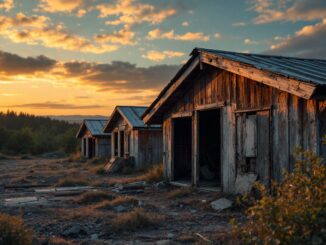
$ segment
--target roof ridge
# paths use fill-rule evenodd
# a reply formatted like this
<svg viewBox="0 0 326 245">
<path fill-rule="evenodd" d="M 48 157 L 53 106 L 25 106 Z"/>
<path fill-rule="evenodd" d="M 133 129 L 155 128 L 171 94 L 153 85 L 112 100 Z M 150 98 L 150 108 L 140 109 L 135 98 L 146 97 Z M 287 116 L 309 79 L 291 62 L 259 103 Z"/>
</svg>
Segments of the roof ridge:
<svg viewBox="0 0 326 245">
<path fill-rule="evenodd" d="M 240 54 L 250 56 L 254 55 L 257 56 L 270 57 L 274 57 L 288 59 L 308 60 L 322 61 L 325 62 L 326 60 L 326 59 L 312 58 L 307 58 L 291 56 L 273 55 L 261 53 L 249 53 L 232 51 L 215 49 L 203 48 L 197 47 L 190 53 L 192 54 L 197 51 L 203 50 L 201 51 L 206 51 L 211 52 L 209 51 L 215 52 L 219 52 L 233 54 Z"/>
</svg>

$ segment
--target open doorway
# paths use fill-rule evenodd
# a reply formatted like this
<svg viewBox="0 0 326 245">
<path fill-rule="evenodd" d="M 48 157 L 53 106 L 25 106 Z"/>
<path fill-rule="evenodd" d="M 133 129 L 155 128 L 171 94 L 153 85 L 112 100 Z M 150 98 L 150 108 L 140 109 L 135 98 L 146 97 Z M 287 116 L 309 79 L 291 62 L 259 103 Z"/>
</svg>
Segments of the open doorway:
<svg viewBox="0 0 326 245">
<path fill-rule="evenodd" d="M 215 109 L 197 112 L 199 113 L 199 132 L 198 130 L 199 138 L 199 186 L 219 187 L 221 183 L 221 178 L 220 141 L 221 137 L 220 124 L 220 110 Z"/>
<path fill-rule="evenodd" d="M 90 159 L 94 157 L 95 157 L 95 140 L 92 138 L 88 138 L 88 158 Z"/>
<path fill-rule="evenodd" d="M 174 154 L 173 159 L 174 165 L 173 174 L 174 172 L 173 180 L 178 181 L 189 183 L 191 183 L 192 167 L 192 160 L 191 162 L 192 156 L 192 117 L 186 117 L 184 118 L 178 118 L 173 120 L 174 126 L 173 134 L 174 136 L 173 150 Z"/>
<path fill-rule="evenodd" d="M 118 132 L 114 132 L 114 156 L 118 156 Z"/>
<path fill-rule="evenodd" d="M 120 131 L 120 157 L 124 157 L 124 142 L 125 144 L 124 139 L 124 131 Z"/>
</svg>

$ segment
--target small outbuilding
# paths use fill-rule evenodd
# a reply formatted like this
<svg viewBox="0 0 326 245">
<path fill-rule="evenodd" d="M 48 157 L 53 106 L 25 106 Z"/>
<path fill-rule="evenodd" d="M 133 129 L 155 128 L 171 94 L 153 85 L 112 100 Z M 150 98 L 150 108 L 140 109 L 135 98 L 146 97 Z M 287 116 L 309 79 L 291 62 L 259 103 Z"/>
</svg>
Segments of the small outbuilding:
<svg viewBox="0 0 326 245">
<path fill-rule="evenodd" d="M 111 157 L 111 134 L 103 132 L 103 129 L 106 124 L 108 120 L 106 119 L 84 119 L 77 133 L 76 137 L 81 139 L 81 152 L 82 156 L 90 159 L 96 157 Z"/>
<path fill-rule="evenodd" d="M 311 150 L 325 157 L 326 149 L 321 140 L 326 131 L 326 60 L 311 59 L 240 53 L 195 48 L 192 53 L 190 59 L 167 85 L 142 116 L 145 124 L 163 124 L 163 152 L 164 174 L 167 181 L 176 182 L 203 187 L 207 186 L 220 188 L 225 192 L 236 192 L 243 187 L 249 181 L 253 181 L 257 178 L 268 185 L 271 179 L 280 180 L 282 176 L 282 169 L 292 171 L 295 161 L 295 149 L 298 147 Z"/>
<path fill-rule="evenodd" d="M 119 158 L 130 159 L 134 164 L 137 169 L 143 169 L 155 164 L 162 163 L 162 151 L 163 147 L 162 140 L 162 129 L 161 125 L 147 125 L 142 121 L 141 116 L 148 107 L 134 106 L 117 106 L 112 113 L 110 119 L 104 128 L 104 132 L 112 134 L 111 145 L 111 159 Z"/>
</svg>

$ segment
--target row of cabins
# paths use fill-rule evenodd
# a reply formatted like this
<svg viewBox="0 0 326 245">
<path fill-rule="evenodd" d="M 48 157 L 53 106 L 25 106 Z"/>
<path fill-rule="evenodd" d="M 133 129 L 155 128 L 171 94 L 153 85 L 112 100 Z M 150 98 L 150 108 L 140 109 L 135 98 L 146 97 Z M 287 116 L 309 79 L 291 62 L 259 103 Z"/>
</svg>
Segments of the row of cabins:
<svg viewBox="0 0 326 245">
<path fill-rule="evenodd" d="M 145 125 L 141 117 L 147 108 L 148 107 L 132 106 L 117 106 L 112 113 L 109 119 L 87 119 L 83 121 L 77 134 L 77 138 L 81 138 L 81 152 L 83 157 L 92 158 L 110 157 L 112 162 L 119 158 L 124 158 L 129 160 L 138 169 L 144 169 L 154 164 L 162 163 L 162 129 L 161 125 Z"/>
<path fill-rule="evenodd" d="M 181 183 L 199 187 L 208 186 L 221 188 L 225 192 L 231 193 L 237 190 L 240 177 L 253 173 L 257 175 L 258 179 L 268 184 L 271 179 L 280 180 L 283 169 L 292 171 L 295 161 L 295 148 L 299 148 L 311 150 L 320 155 L 326 157 L 326 148 L 322 143 L 322 136 L 326 134 L 326 60 L 306 59 L 264 55 L 248 54 L 195 48 L 189 60 L 166 86 L 152 104 L 141 113 L 137 114 L 141 120 L 140 124 L 148 130 L 154 127 L 161 140 L 145 146 L 145 150 L 150 156 L 154 150 L 162 156 L 159 162 L 164 162 L 164 176 L 167 181 Z M 131 134 L 126 133 L 132 124 L 117 106 L 103 132 L 111 134 L 111 156 L 121 155 L 121 149 L 135 158 L 139 166 L 144 162 L 150 166 L 152 159 L 138 156 L 143 154 L 139 147 L 141 133 Z M 162 125 L 162 133 L 159 129 L 158 125 Z M 150 159 L 149 162 L 139 159 Z M 132 152 L 128 149 L 138 149 Z M 144 142 L 150 142 L 147 138 Z"/>
</svg>

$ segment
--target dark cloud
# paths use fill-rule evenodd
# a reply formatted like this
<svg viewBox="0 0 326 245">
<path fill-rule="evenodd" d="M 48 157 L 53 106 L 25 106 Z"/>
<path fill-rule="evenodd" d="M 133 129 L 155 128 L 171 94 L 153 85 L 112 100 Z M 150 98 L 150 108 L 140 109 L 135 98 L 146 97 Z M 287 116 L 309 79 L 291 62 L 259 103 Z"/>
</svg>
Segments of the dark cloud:
<svg viewBox="0 0 326 245">
<path fill-rule="evenodd" d="M 100 64 L 84 62 L 70 62 L 63 64 L 69 76 L 77 76 L 84 82 L 93 84 L 99 86 L 101 91 L 120 89 L 156 89 L 160 88 L 169 81 L 179 68 L 179 65 L 161 65 L 151 66 L 146 68 L 138 67 L 134 64 L 127 62 L 114 61 L 110 64 Z"/>
<path fill-rule="evenodd" d="M 17 108 L 24 108 L 43 109 L 93 109 L 102 108 L 105 106 L 97 105 L 78 105 L 61 103 L 53 102 L 45 102 L 41 103 L 36 103 L 20 104 L 16 105 L 6 106 L 4 107 Z"/>
<path fill-rule="evenodd" d="M 54 67 L 57 62 L 54 60 L 42 55 L 41 56 L 33 57 L 29 57 L 25 58 L 17 55 L 1 51 L 0 52 L 0 72 L 4 72 L 6 74 L 12 74 L 10 75 L 19 74 L 29 74 L 34 73 L 40 71 L 47 71 Z"/>
<path fill-rule="evenodd" d="M 286 38 L 278 44 L 272 45 L 272 49 L 266 52 L 267 54 L 271 54 L 291 56 L 309 58 L 318 58 L 325 59 L 326 55 L 326 47 L 325 43 L 326 37 L 326 19 L 320 23 L 315 24 L 317 25 L 306 26 L 297 32 L 294 36 Z"/>
<path fill-rule="evenodd" d="M 134 64 L 128 62 L 114 61 L 110 64 L 103 64 L 87 62 L 71 62 L 61 63 L 47 57 L 46 56 L 30 57 L 25 58 L 18 55 L 0 51 L 0 75 L 2 70 L 6 76 L 7 74 L 6 80 L 10 79 L 10 75 L 17 75 L 32 74 L 36 72 L 49 72 L 62 77 L 63 81 L 66 78 L 78 78 L 82 84 L 98 86 L 98 92 L 119 90 L 119 92 L 131 93 L 137 90 L 159 90 L 172 78 L 179 68 L 179 65 L 158 65 L 147 67 L 139 67 Z M 65 72 L 51 71 L 52 68 L 59 67 L 61 68 L 62 65 Z"/>
</svg>

